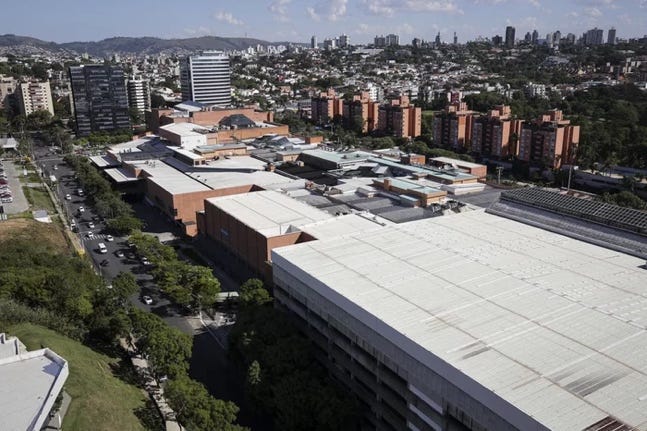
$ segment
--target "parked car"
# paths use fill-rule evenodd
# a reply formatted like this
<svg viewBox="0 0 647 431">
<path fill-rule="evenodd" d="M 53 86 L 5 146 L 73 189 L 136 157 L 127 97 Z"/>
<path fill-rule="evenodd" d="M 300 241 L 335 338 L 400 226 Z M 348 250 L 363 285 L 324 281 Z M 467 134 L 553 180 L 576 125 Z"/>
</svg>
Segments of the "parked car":
<svg viewBox="0 0 647 431">
<path fill-rule="evenodd" d="M 153 304 L 153 300 L 150 296 L 146 295 L 145 294 L 142 298 L 143 302 L 148 305 L 152 305 Z"/>
<path fill-rule="evenodd" d="M 11 203 L 13 202 L 13 198 L 11 197 L 2 197 L 4 198 L 0 198 L 0 201 L 3 203 Z"/>
<path fill-rule="evenodd" d="M 93 222 L 88 222 L 87 224 L 88 228 L 93 229 L 95 226 Z"/>
<path fill-rule="evenodd" d="M 82 206 L 81 205 L 78 209 L 79 214 L 80 213 L 83 213 L 85 210 L 86 209 Z"/>
<path fill-rule="evenodd" d="M 69 193 L 65 195 L 65 200 L 71 200 L 71 196 Z"/>
<path fill-rule="evenodd" d="M 86 234 L 86 238 L 90 239 L 94 239 L 94 234 L 93 232 L 89 232 Z"/>
<path fill-rule="evenodd" d="M 143 265 L 148 266 L 152 264 L 145 256 L 143 258 L 142 256 L 140 260 Z"/>
<path fill-rule="evenodd" d="M 115 251 L 115 256 L 119 258 L 123 258 L 124 256 L 124 252 L 122 250 L 119 250 Z"/>
<path fill-rule="evenodd" d="M 110 242 L 114 241 L 114 237 L 111 235 L 107 235 L 106 237 L 106 241 Z"/>
</svg>

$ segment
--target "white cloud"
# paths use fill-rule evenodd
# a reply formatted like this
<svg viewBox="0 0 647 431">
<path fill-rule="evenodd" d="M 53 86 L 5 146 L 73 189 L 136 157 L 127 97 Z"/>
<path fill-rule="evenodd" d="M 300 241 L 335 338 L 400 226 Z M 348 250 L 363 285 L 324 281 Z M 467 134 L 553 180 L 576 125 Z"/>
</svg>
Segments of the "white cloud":
<svg viewBox="0 0 647 431">
<path fill-rule="evenodd" d="M 218 20 L 219 21 L 225 22 L 232 25 L 236 25 L 239 26 L 244 24 L 244 22 L 243 21 L 236 18 L 230 13 L 228 12 L 224 12 L 220 11 L 214 15 L 214 18 Z"/>
<path fill-rule="evenodd" d="M 529 1 L 534 7 L 539 8 L 541 7 L 541 2 L 540 4 L 539 0 L 529 0 Z"/>
<path fill-rule="evenodd" d="M 373 33 L 371 30 L 369 25 L 365 23 L 360 23 L 355 30 L 355 33 L 358 34 L 369 34 Z"/>
<path fill-rule="evenodd" d="M 399 11 L 408 12 L 426 12 L 463 13 L 454 0 L 367 0 L 363 0 L 363 3 L 372 14 L 390 17 Z"/>
<path fill-rule="evenodd" d="M 397 27 L 397 33 L 402 34 L 411 35 L 413 34 L 415 30 L 413 26 L 408 23 L 405 23 Z"/>
<path fill-rule="evenodd" d="M 602 16 L 602 13 L 598 8 L 594 7 L 590 7 L 585 9 L 585 14 L 589 16 L 589 17 L 596 18 Z"/>
<path fill-rule="evenodd" d="M 269 10 L 273 15 L 275 19 L 281 22 L 289 22 L 290 20 L 288 13 L 288 6 L 293 0 L 275 0 L 270 3 L 268 7 Z"/>
<path fill-rule="evenodd" d="M 323 18 L 329 21 L 337 21 L 346 16 L 348 0 L 331 0 L 327 1 L 319 1 L 314 6 L 305 8 L 308 14 L 314 21 L 319 21 Z"/>
</svg>

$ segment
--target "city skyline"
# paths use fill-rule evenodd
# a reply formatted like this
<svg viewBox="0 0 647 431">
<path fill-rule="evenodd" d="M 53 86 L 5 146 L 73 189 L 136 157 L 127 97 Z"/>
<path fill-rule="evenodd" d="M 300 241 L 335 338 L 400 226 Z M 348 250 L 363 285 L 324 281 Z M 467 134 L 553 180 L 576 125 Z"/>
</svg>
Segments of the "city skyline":
<svg viewBox="0 0 647 431">
<path fill-rule="evenodd" d="M 517 40 L 536 29 L 541 35 L 558 30 L 564 35 L 570 32 L 579 37 L 586 30 L 597 26 L 606 32 L 612 27 L 616 28 L 618 38 L 643 37 L 647 27 L 647 0 L 565 0 L 531 0 L 527 2 L 512 0 L 324 0 L 299 1 L 293 0 L 252 0 L 241 2 L 197 0 L 191 3 L 190 12 L 183 3 L 170 2 L 162 7 L 154 7 L 148 2 L 128 2 L 121 0 L 86 7 L 80 0 L 67 0 L 65 9 L 53 3 L 37 1 L 40 14 L 33 14 L 34 2 L 12 3 L 6 9 L 9 16 L 30 15 L 30 21 L 16 20 L 5 23 L 2 33 L 11 33 L 55 42 L 94 41 L 117 36 L 150 36 L 164 38 L 184 38 L 208 35 L 228 37 L 249 37 L 275 42 L 283 41 L 308 43 L 314 33 L 321 42 L 324 38 L 347 34 L 353 43 L 370 43 L 376 35 L 390 33 L 399 34 L 402 43 L 408 43 L 415 37 L 431 40 L 440 32 L 442 41 L 451 42 L 455 30 L 460 43 L 480 37 L 504 36 L 506 26 L 515 26 Z"/>
</svg>

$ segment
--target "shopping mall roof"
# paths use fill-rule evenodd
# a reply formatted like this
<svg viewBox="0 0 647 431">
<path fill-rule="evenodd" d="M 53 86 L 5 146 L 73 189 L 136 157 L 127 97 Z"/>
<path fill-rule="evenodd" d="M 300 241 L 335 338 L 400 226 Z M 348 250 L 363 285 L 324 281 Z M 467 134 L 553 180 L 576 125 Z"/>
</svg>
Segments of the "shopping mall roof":
<svg viewBox="0 0 647 431">
<path fill-rule="evenodd" d="M 50 411 L 68 376 L 68 365 L 65 360 L 49 349 L 42 349 L 37 351 L 27 352 L 22 352 L 0 359 L 0 414 L 0 420 L 3 429 L 12 430 L 40 430 L 48 416 Z"/>
<path fill-rule="evenodd" d="M 207 201 L 221 210 L 233 216 L 242 223 L 258 232 L 265 237 L 279 236 L 294 231 L 302 226 L 318 221 L 329 219 L 333 216 L 328 213 L 296 200 L 282 193 L 270 190 L 207 199 Z"/>
<path fill-rule="evenodd" d="M 210 190 L 210 188 L 196 180 L 160 160 L 152 160 L 133 164 L 137 168 L 144 170 L 148 175 L 147 180 L 158 185 L 161 188 L 173 195 Z"/>
<path fill-rule="evenodd" d="M 272 262 L 301 279 L 316 293 L 337 304 L 340 308 L 387 339 L 504 418 L 511 418 L 509 403 L 552 430 L 583 430 L 603 420 L 627 425 L 626 429 L 647 430 L 647 271 L 644 260 L 487 213 L 480 210 L 411 222 L 341 238 L 308 242 L 273 250 Z"/>
</svg>

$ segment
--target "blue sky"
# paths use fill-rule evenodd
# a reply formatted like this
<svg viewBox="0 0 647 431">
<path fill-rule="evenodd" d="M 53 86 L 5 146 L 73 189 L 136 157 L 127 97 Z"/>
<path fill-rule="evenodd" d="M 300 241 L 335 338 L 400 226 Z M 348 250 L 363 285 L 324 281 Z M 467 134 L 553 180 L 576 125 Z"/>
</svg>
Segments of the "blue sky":
<svg viewBox="0 0 647 431">
<path fill-rule="evenodd" d="M 58 42 L 98 40 L 114 36 L 154 36 L 166 38 L 206 35 L 255 37 L 271 41 L 294 41 L 307 42 L 314 33 L 320 40 L 345 33 L 356 43 L 371 41 L 376 34 L 397 33 L 404 43 L 415 37 L 432 40 L 439 31 L 443 40 L 451 40 L 455 30 L 460 41 L 504 33 L 506 24 L 516 26 L 517 39 L 536 28 L 542 38 L 550 31 L 560 30 L 564 35 L 570 32 L 580 35 L 585 30 L 597 26 L 606 30 L 612 26 L 616 28 L 618 37 L 633 37 L 647 34 L 647 0 L 280 0 L 106 0 L 4 0 L 9 4 L 3 5 L 3 15 L 12 18 L 3 20 L 0 32 L 31 36 Z"/>
</svg>

